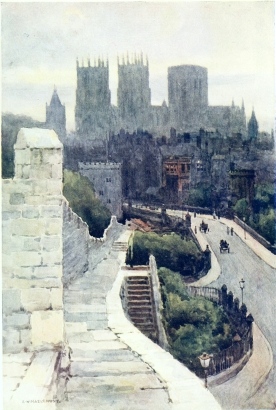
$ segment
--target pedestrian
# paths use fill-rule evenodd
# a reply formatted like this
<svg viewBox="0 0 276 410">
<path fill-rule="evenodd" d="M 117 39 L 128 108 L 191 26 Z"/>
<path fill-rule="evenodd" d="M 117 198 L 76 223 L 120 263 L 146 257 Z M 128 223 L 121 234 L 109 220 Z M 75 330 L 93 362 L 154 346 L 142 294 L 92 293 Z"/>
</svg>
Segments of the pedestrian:
<svg viewBox="0 0 276 410">
<path fill-rule="evenodd" d="M 230 231 L 229 227 L 227 225 L 227 235 L 229 235 L 229 231 Z"/>
<path fill-rule="evenodd" d="M 197 227 L 195 225 L 195 234 L 197 234 Z"/>
<path fill-rule="evenodd" d="M 233 236 L 233 235 L 234 230 L 232 226 L 231 228 L 231 236 Z"/>
<path fill-rule="evenodd" d="M 196 212 L 194 212 L 194 217 L 196 217 Z"/>
</svg>

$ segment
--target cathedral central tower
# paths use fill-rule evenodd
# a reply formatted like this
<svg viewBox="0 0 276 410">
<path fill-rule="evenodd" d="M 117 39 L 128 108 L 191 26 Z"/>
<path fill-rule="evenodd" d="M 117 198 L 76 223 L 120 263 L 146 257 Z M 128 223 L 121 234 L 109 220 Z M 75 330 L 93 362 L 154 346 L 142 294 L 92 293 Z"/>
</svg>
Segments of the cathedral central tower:
<svg viewBox="0 0 276 410">
<path fill-rule="evenodd" d="M 151 91 L 149 87 L 149 72 L 148 59 L 144 65 L 142 53 L 138 58 L 135 53 L 130 62 L 128 55 L 127 54 L 126 60 L 123 56 L 121 63 L 118 57 L 118 90 L 117 94 L 118 100 L 118 105 L 121 127 L 126 128 L 130 131 L 134 131 L 139 127 L 144 129 L 148 127 L 150 119 L 151 99 Z"/>
</svg>

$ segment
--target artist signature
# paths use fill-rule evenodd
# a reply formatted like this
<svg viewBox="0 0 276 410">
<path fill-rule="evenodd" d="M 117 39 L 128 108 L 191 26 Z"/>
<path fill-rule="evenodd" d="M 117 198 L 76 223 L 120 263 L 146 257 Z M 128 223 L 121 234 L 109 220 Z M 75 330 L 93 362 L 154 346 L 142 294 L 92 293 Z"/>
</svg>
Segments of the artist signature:
<svg viewBox="0 0 276 410">
<path fill-rule="evenodd" d="M 61 401 L 57 399 L 50 399 L 48 400 L 44 399 L 42 400 L 23 400 L 22 403 L 50 403 L 54 402 L 57 403 L 61 403 Z"/>
</svg>

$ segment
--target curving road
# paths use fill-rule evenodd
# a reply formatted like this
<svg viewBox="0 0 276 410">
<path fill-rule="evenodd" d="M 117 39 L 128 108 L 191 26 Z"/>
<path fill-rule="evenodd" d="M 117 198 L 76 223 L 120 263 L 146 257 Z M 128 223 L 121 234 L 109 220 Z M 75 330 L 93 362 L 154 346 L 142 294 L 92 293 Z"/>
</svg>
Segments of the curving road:
<svg viewBox="0 0 276 410">
<path fill-rule="evenodd" d="M 242 277 L 245 281 L 244 298 L 244 302 L 247 306 L 249 312 L 253 315 L 255 322 L 267 339 L 273 351 L 273 367 L 267 379 L 258 391 L 251 397 L 247 397 L 246 391 L 242 391 L 242 375 L 236 377 L 221 385 L 211 388 L 212 393 L 221 403 L 223 409 L 276 409 L 276 368 L 275 364 L 276 358 L 276 270 L 269 266 L 252 251 L 246 244 L 246 240 L 242 240 L 235 232 L 233 236 L 227 234 L 226 225 L 222 224 L 219 220 L 208 220 L 210 232 L 206 234 L 206 239 L 214 252 L 217 258 L 221 268 L 221 274 L 217 280 L 209 286 L 220 287 L 226 283 L 228 291 L 232 290 L 234 297 L 238 297 L 241 301 L 241 290 L 239 286 L 239 282 Z M 220 254 L 219 247 L 219 243 L 221 239 L 226 239 L 230 246 L 230 253 L 224 253 Z M 201 220 L 198 217 L 198 227 Z"/>
</svg>

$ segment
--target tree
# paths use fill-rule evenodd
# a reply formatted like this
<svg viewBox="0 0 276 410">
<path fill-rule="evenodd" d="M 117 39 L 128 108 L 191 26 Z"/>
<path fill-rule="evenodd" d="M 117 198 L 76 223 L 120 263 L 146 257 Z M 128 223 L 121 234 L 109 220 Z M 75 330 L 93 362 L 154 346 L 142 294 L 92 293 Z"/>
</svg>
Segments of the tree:
<svg viewBox="0 0 276 410">
<path fill-rule="evenodd" d="M 12 178 L 14 175 L 14 145 L 16 142 L 17 136 L 19 131 L 22 127 L 27 128 L 37 127 L 40 128 L 45 128 L 45 123 L 34 120 L 31 117 L 15 115 L 10 113 L 2 114 L 2 174 L 2 178 Z"/>
<path fill-rule="evenodd" d="M 63 176 L 63 193 L 73 211 L 77 214 L 88 224 L 90 235 L 97 237 L 102 237 L 104 229 L 109 225 L 111 214 L 109 210 L 97 199 L 92 185 L 88 178 L 83 176 L 76 172 L 70 171 L 65 169 Z"/>
</svg>

